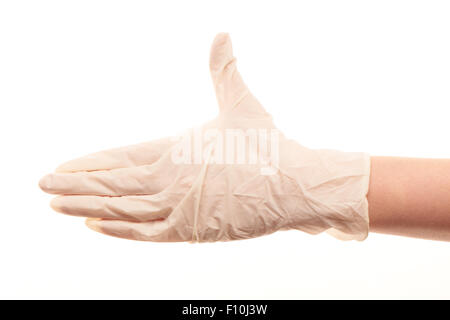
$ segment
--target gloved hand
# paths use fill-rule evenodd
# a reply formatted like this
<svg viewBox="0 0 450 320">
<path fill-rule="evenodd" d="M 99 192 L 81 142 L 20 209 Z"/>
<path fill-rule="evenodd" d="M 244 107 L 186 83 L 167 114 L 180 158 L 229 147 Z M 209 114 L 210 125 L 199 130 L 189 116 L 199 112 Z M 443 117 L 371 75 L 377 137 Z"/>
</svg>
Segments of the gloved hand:
<svg viewBox="0 0 450 320">
<path fill-rule="evenodd" d="M 65 163 L 40 181 L 40 186 L 45 192 L 62 195 L 53 200 L 51 205 L 56 211 L 75 216 L 87 217 L 87 226 L 104 234 L 130 239 L 154 241 L 220 241 L 246 239 L 272 233 L 278 230 L 296 229 L 315 234 L 327 230 L 337 238 L 363 240 L 368 234 L 368 206 L 367 199 L 370 165 L 370 157 L 362 153 L 348 153 L 326 150 L 310 150 L 283 136 L 275 127 L 271 117 L 249 91 L 236 68 L 236 60 L 233 56 L 230 38 L 227 34 L 217 34 L 211 49 L 210 68 L 220 110 L 217 118 L 179 139 L 168 138 L 132 146 L 100 152 Z"/>
</svg>

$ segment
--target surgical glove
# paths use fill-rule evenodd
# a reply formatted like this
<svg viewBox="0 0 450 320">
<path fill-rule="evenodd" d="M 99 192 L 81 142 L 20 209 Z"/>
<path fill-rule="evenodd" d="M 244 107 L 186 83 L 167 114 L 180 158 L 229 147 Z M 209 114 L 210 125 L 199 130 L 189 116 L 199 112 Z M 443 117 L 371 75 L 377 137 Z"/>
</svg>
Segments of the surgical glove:
<svg viewBox="0 0 450 320">
<path fill-rule="evenodd" d="M 129 239 L 165 242 L 190 241 L 199 242 L 247 239 L 272 233 L 279 230 L 295 229 L 314 234 L 327 231 L 337 238 L 363 240 L 368 234 L 368 205 L 366 197 L 369 182 L 370 160 L 368 154 L 308 149 L 285 137 L 276 128 L 271 117 L 248 89 L 237 70 L 229 34 L 218 34 L 211 46 L 210 68 L 220 111 L 217 117 L 200 128 L 193 129 L 179 139 L 167 138 L 142 144 L 95 153 L 63 164 L 55 172 L 41 179 L 40 186 L 46 193 L 59 194 L 50 204 L 56 211 L 75 216 L 87 217 L 86 224 L 92 229 L 108 235 Z"/>
</svg>

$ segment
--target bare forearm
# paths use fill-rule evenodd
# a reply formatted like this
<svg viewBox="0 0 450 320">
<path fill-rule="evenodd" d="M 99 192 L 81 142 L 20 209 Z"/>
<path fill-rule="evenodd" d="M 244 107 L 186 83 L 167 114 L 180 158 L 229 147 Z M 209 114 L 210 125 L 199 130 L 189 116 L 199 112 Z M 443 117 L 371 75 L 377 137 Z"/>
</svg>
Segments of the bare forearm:
<svg viewBox="0 0 450 320">
<path fill-rule="evenodd" d="M 430 239 L 450 241 L 450 160 L 444 159 L 425 159 L 382 157 L 371 157 L 371 176 L 368 196 L 369 206 L 370 231 Z"/>
</svg>

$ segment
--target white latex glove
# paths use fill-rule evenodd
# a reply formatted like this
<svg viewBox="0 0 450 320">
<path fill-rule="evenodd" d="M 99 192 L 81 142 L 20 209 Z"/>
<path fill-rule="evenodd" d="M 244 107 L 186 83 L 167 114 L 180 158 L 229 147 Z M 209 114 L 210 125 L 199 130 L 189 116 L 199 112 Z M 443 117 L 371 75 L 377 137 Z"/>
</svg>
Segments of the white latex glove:
<svg viewBox="0 0 450 320">
<path fill-rule="evenodd" d="M 67 162 L 41 180 L 40 185 L 45 192 L 62 195 L 53 200 L 51 205 L 56 211 L 75 216 L 88 217 L 87 226 L 104 234 L 130 239 L 154 241 L 220 241 L 246 239 L 272 233 L 278 230 L 296 229 L 315 234 L 328 230 L 337 238 L 363 240 L 368 234 L 368 204 L 366 198 L 369 180 L 370 160 L 368 154 L 308 149 L 285 137 L 276 130 L 271 117 L 249 91 L 236 68 L 236 60 L 233 56 L 230 38 L 227 34 L 218 34 L 212 44 L 210 66 L 220 111 L 217 118 L 179 140 L 168 138 L 143 144 L 100 152 Z M 228 134 L 248 133 L 243 145 L 236 141 L 235 148 L 225 148 L 231 144 Z M 200 151 L 194 141 L 200 136 L 202 142 Z M 260 137 L 255 145 L 254 136 Z M 228 150 L 234 150 L 234 157 Z"/>
</svg>

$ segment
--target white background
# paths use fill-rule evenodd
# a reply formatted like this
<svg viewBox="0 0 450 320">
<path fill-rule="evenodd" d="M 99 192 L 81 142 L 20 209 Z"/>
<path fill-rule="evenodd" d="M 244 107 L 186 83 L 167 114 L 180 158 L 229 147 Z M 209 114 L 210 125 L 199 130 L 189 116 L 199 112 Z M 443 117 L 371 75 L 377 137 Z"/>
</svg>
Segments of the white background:
<svg viewBox="0 0 450 320">
<path fill-rule="evenodd" d="M 212 244 L 158 244 L 115 239 L 91 231 L 84 226 L 83 220 L 55 213 L 47 205 L 51 198 L 38 188 L 39 179 L 62 162 L 98 150 L 141 142 L 173 134 L 211 119 L 216 115 L 217 108 L 208 68 L 209 46 L 216 32 L 230 31 L 241 72 L 252 91 L 273 115 L 277 125 L 288 136 L 311 148 L 332 148 L 347 151 L 365 151 L 375 155 L 392 155 L 422 157 L 450 157 L 449 137 L 450 93 L 450 3 L 444 1 L 189 1 L 0 1 L 0 135 L 1 139 L 0 222 L 0 298 L 416 298 L 450 298 L 450 243 L 445 243 L 373 234 L 364 242 L 341 242 L 326 235 L 310 236 L 297 231 L 282 232 L 253 240 Z"/>
</svg>

